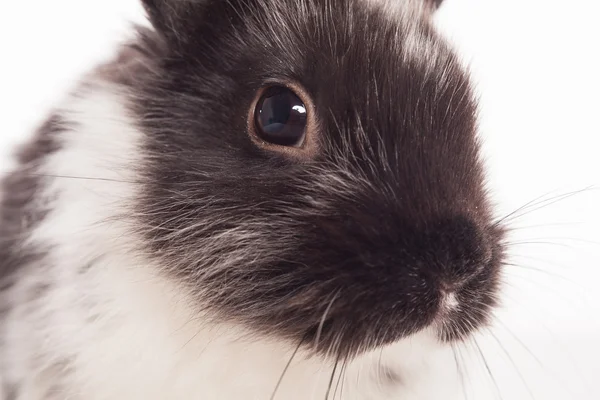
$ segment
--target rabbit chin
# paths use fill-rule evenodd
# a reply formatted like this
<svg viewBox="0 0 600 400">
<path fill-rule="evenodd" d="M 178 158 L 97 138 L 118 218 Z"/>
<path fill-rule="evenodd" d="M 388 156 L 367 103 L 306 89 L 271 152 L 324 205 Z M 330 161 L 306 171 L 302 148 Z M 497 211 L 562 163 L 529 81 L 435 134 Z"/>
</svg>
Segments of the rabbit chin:
<svg viewBox="0 0 600 400">
<path fill-rule="evenodd" d="M 108 399 L 262 399 L 297 399 L 325 398 L 327 391 L 337 399 L 429 399 L 452 398 L 451 392 L 458 388 L 451 350 L 438 342 L 433 332 L 423 331 L 396 344 L 364 354 L 345 365 L 335 366 L 333 360 L 295 350 L 293 343 L 254 335 L 237 326 L 216 323 L 207 316 L 198 313 L 181 286 L 160 275 L 160 268 L 146 257 L 131 226 L 132 202 L 141 186 L 135 184 L 142 137 L 126 109 L 124 97 L 115 85 L 95 83 L 83 88 L 57 112 L 67 123 L 60 132 L 53 133 L 57 146 L 38 163 L 38 172 L 45 176 L 58 176 L 64 178 L 46 178 L 40 188 L 39 202 L 46 211 L 21 250 L 44 255 L 24 269 L 9 293 L 15 304 L 6 318 L 0 375 L 18 399 L 46 400 L 63 398 Z M 91 179 L 69 179 L 63 177 L 86 177 Z"/>
</svg>

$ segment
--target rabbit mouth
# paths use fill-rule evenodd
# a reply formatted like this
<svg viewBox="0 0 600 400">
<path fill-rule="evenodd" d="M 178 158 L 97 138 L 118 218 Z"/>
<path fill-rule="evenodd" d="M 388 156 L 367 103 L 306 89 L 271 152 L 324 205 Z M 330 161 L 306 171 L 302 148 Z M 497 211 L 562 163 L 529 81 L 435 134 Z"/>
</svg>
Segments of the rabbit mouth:
<svg viewBox="0 0 600 400">
<path fill-rule="evenodd" d="M 439 343 L 451 343 L 465 340 L 476 331 L 487 325 L 490 321 L 498 301 L 497 295 L 499 287 L 501 252 L 495 253 L 486 265 L 480 268 L 478 273 L 460 284 L 451 287 L 432 282 L 427 289 L 421 292 L 411 308 L 399 303 L 386 303 L 386 308 L 373 307 L 373 315 L 367 316 L 361 306 L 341 297 L 345 293 L 337 292 L 325 306 L 319 323 L 308 330 L 303 340 L 313 351 L 331 357 L 332 353 L 337 357 L 352 358 L 366 352 L 389 345 L 423 331 L 434 332 Z"/>
</svg>

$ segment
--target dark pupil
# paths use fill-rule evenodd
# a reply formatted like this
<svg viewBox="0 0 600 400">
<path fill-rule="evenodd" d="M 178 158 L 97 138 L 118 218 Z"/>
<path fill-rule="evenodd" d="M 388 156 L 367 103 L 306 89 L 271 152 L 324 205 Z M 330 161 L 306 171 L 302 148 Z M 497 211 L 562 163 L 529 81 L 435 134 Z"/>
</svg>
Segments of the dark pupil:
<svg viewBox="0 0 600 400">
<path fill-rule="evenodd" d="M 271 87 L 264 92 L 258 103 L 256 108 L 255 119 L 257 134 L 260 138 L 270 143 L 285 146 L 301 146 L 304 138 L 307 119 L 307 114 L 305 106 L 301 100 L 290 90 L 284 87 Z"/>
</svg>

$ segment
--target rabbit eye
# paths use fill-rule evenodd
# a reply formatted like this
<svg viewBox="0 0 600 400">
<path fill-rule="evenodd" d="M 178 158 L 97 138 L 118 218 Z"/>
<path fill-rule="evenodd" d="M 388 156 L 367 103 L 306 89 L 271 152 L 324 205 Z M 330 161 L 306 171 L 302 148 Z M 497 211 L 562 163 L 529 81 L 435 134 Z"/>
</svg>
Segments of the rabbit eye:
<svg viewBox="0 0 600 400">
<path fill-rule="evenodd" d="M 271 144 L 289 147 L 298 147 L 302 146 L 306 135 L 307 115 L 307 108 L 301 99 L 291 90 L 282 86 L 272 86 L 263 91 L 256 105 L 254 113 L 254 126 L 256 135 L 262 140 Z"/>
</svg>

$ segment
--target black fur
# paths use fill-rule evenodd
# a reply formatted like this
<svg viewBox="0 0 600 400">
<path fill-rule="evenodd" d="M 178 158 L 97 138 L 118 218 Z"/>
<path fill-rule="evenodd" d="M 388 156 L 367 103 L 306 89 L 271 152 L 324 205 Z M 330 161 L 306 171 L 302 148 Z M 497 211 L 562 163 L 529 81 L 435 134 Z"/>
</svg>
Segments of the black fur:
<svg viewBox="0 0 600 400">
<path fill-rule="evenodd" d="M 439 310 L 442 291 L 455 290 L 460 305 L 440 330 L 442 340 L 458 340 L 485 322 L 494 304 L 502 255 L 502 229 L 492 224 L 476 136 L 476 106 L 468 76 L 453 53 L 431 26 L 426 15 L 412 22 L 425 42 L 436 50 L 433 55 L 403 55 L 409 31 L 400 21 L 357 0 L 309 0 L 304 1 L 236 0 L 195 2 L 145 1 L 159 35 L 152 40 L 164 42 L 164 51 L 152 59 L 153 75 L 136 83 L 136 110 L 147 136 L 147 191 L 139 205 L 146 216 L 140 223 L 151 250 L 169 267 L 170 275 L 196 289 L 200 302 L 222 319 L 240 322 L 256 332 L 297 341 L 314 342 L 319 352 L 333 351 L 344 356 L 392 342 L 431 324 Z M 315 159 L 300 161 L 258 148 L 248 137 L 246 120 L 253 97 L 262 86 L 272 81 L 299 83 L 312 97 L 319 126 L 320 149 Z M 349 189 L 316 184 L 338 169 L 344 171 Z M 253 229 L 247 239 L 232 243 L 212 241 L 241 227 Z M 219 250 L 205 248 L 208 243 L 219 243 Z M 186 228 L 185 236 L 172 236 Z M 222 267 L 235 254 L 238 258 Z"/>
</svg>

